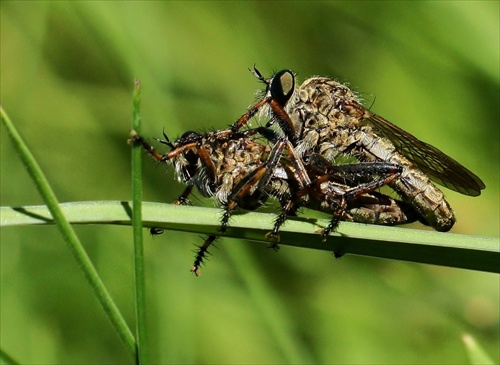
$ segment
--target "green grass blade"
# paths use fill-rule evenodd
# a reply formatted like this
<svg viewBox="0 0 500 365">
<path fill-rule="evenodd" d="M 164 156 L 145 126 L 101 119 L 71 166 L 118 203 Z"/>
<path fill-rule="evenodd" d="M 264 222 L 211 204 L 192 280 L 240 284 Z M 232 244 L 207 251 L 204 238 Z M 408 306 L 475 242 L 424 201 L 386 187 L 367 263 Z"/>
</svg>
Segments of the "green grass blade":
<svg viewBox="0 0 500 365">
<path fill-rule="evenodd" d="M 138 145 L 132 147 L 132 192 L 133 196 L 132 213 L 134 245 L 135 286 L 136 330 L 138 349 L 138 364 L 149 364 L 149 355 L 147 338 L 146 319 L 144 257 L 142 229 L 142 147 Z M 140 82 L 136 80 L 134 91 L 133 123 L 132 128 L 140 133 L 141 126 L 140 103 L 140 97 L 141 93 Z"/>
<path fill-rule="evenodd" d="M 486 353 L 471 335 L 467 334 L 462 335 L 462 340 L 465 346 L 469 360 L 469 363 L 473 365 L 490 365 L 496 364 Z"/>
<path fill-rule="evenodd" d="M 321 242 L 317 229 L 327 225 L 329 220 L 300 217 L 289 219 L 282 229 L 280 244 L 331 251 L 336 250 L 346 253 L 445 266 L 489 272 L 500 273 L 500 240 L 496 237 L 482 237 L 395 227 L 389 227 L 342 222 L 337 231 L 325 242 Z M 206 234 L 219 234 L 221 209 L 143 202 L 143 226 L 148 227 L 156 227 L 173 230 Z M 90 224 L 112 224 L 131 225 L 131 210 L 129 202 L 111 201 L 95 202 L 65 203 L 60 206 L 71 223 Z M 230 222 L 230 226 L 224 236 L 268 243 L 264 236 L 272 227 L 276 215 L 254 212 L 247 212 L 243 214 L 234 214 Z M 53 224 L 46 207 L 1 207 L 0 225 Z"/>
<path fill-rule="evenodd" d="M 292 364 L 313 364 L 318 362 L 314 355 L 298 334 L 296 330 L 296 324 L 293 320 L 294 316 L 289 311 L 289 307 L 283 307 L 282 303 L 276 295 L 266 276 L 252 255 L 247 254 L 245 247 L 240 245 L 239 247 L 234 247 L 230 250 L 226 250 L 226 255 L 229 255 L 233 262 L 238 264 L 233 266 L 238 273 L 238 276 L 249 292 L 255 307 L 259 310 L 271 336 L 274 339 L 277 349 L 281 350 L 281 355 L 285 363 Z"/>
<path fill-rule="evenodd" d="M 13 358 L 1 349 L 0 350 L 0 359 L 2 363 L 3 364 L 14 365 L 21 364 L 18 362 Z"/>
<path fill-rule="evenodd" d="M 8 132 L 24 164 L 46 204 L 51 217 L 58 228 L 97 298 L 118 334 L 132 355 L 135 356 L 136 351 L 134 338 L 123 317 L 116 306 L 104 285 L 91 261 L 63 212 L 54 193 L 51 188 L 41 169 L 27 146 L 24 142 L 2 107 L 0 107 L 0 117 Z"/>
</svg>

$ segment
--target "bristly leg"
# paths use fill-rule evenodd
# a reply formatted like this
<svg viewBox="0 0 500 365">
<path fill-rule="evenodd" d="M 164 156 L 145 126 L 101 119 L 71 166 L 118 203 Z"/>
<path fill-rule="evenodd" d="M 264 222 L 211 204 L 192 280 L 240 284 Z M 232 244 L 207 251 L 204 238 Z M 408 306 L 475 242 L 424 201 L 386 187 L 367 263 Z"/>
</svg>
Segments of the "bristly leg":
<svg viewBox="0 0 500 365">
<path fill-rule="evenodd" d="M 343 198 L 342 198 L 340 203 L 338 204 L 337 209 L 333 212 L 332 217 L 328 225 L 323 230 L 321 234 L 321 239 L 323 242 L 327 240 L 328 236 L 331 232 L 336 230 L 339 224 L 341 219 L 342 219 L 346 212 L 347 207 L 347 203 L 345 199 Z"/>
<path fill-rule="evenodd" d="M 149 231 L 150 231 L 150 235 L 153 237 L 158 236 L 156 235 L 160 235 L 164 233 L 164 230 L 161 228 L 155 227 L 151 227 Z"/>
<path fill-rule="evenodd" d="M 219 236 L 211 235 L 209 236 L 208 236 L 203 245 L 199 246 L 197 251 L 196 249 L 196 252 L 195 259 L 192 267 L 190 271 L 193 272 L 196 276 L 200 276 L 201 272 L 201 268 L 200 267 L 205 264 L 205 261 L 210 253 L 208 249 L 218 237 Z"/>
<path fill-rule="evenodd" d="M 190 205 L 189 195 L 191 194 L 193 189 L 194 185 L 188 185 L 183 192 L 178 198 L 177 200 L 172 203 L 172 204 L 177 205 Z"/>
<path fill-rule="evenodd" d="M 293 198 L 285 203 L 280 213 L 277 217 L 274 223 L 273 229 L 265 235 L 266 239 L 273 240 L 274 242 L 269 244 L 269 247 L 274 249 L 276 251 L 280 250 L 278 245 L 280 238 L 279 231 L 281 227 L 285 222 L 290 212 L 295 212 L 296 206 Z"/>
<path fill-rule="evenodd" d="M 259 71 L 254 66 L 254 70 L 250 70 L 254 76 L 266 85 L 266 89 L 264 97 L 253 106 L 232 125 L 231 130 L 234 132 L 238 131 L 250 121 L 261 109 L 267 105 L 271 109 L 273 117 L 272 120 L 277 122 L 287 137 L 292 143 L 296 143 L 296 139 L 295 127 L 293 122 L 285 110 L 285 105 L 292 96 L 295 88 L 295 75 L 289 70 L 283 70 L 275 74 L 269 79 L 265 79 Z M 268 126 L 272 124 L 271 122 Z"/>
</svg>

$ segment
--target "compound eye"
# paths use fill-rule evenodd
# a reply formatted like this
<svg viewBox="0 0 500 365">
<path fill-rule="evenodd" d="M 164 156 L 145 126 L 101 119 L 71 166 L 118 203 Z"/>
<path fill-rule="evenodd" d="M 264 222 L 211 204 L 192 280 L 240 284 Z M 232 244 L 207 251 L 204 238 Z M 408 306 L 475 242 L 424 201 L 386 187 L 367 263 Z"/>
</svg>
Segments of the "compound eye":
<svg viewBox="0 0 500 365">
<path fill-rule="evenodd" d="M 200 136 L 200 134 L 196 132 L 192 131 L 188 131 L 184 133 L 183 133 L 180 139 L 182 140 L 187 139 L 195 138 Z"/>
<path fill-rule="evenodd" d="M 271 95 L 274 100 L 284 107 L 285 105 L 291 97 L 294 91 L 295 83 L 294 78 L 294 74 L 289 70 L 282 70 L 275 74 L 271 82 L 270 89 Z"/>
</svg>

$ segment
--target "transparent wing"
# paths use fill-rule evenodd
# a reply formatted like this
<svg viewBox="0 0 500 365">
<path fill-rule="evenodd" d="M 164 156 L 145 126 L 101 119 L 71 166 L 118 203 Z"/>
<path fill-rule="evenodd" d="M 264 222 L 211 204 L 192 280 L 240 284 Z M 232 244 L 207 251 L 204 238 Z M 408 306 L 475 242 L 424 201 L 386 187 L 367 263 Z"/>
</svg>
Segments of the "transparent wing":
<svg viewBox="0 0 500 365">
<path fill-rule="evenodd" d="M 462 165 L 433 146 L 422 141 L 383 118 L 375 114 L 368 112 L 370 116 L 365 121 L 369 122 L 380 134 L 391 141 L 400 153 L 407 157 L 411 161 L 432 180 L 450 189 L 466 195 L 475 196 L 480 195 L 481 191 L 485 186 L 481 179 Z M 360 104 L 358 108 L 364 108 Z"/>
</svg>

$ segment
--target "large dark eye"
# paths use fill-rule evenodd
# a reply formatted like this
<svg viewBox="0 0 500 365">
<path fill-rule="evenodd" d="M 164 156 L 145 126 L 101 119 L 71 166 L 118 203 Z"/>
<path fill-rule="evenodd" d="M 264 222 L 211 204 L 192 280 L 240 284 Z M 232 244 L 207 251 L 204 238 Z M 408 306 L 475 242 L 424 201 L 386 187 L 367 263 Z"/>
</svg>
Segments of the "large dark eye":
<svg viewBox="0 0 500 365">
<path fill-rule="evenodd" d="M 200 136 L 200 134 L 196 132 L 192 131 L 188 131 L 184 133 L 183 133 L 179 140 L 195 139 Z"/>
<path fill-rule="evenodd" d="M 293 73 L 289 70 L 282 70 L 275 74 L 271 82 L 270 89 L 271 95 L 274 100 L 284 107 L 292 95 L 294 91 L 295 82 Z"/>
</svg>

